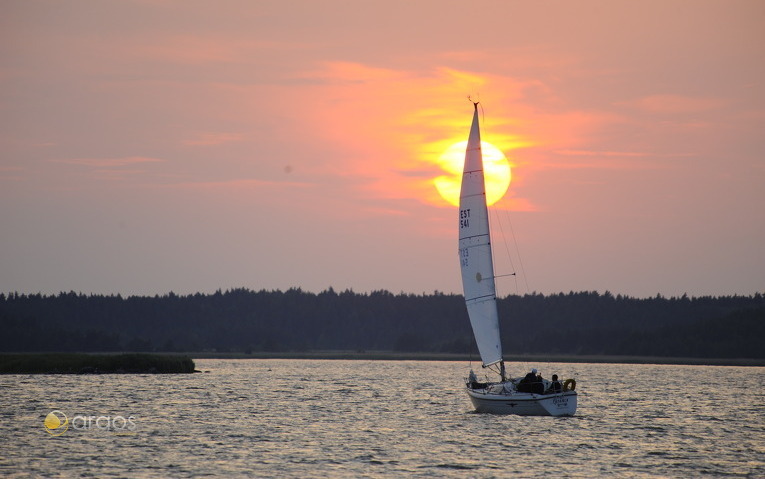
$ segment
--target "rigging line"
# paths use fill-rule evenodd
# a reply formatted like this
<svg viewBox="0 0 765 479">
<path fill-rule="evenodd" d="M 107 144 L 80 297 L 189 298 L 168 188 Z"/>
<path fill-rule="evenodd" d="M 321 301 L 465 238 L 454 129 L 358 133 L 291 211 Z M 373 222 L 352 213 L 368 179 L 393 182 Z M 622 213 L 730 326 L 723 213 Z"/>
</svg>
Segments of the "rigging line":
<svg viewBox="0 0 765 479">
<path fill-rule="evenodd" d="M 497 223 L 499 227 L 500 233 L 502 237 L 502 242 L 504 245 L 506 251 L 507 257 L 511 265 L 511 267 L 514 272 L 511 274 L 500 276 L 515 276 L 515 293 L 518 294 L 518 283 L 517 276 L 515 272 L 515 268 L 511 253 L 510 253 L 503 227 L 502 226 L 502 221 L 496 218 L 499 215 L 493 209 L 492 212 L 495 216 L 495 223 Z"/>
<path fill-rule="evenodd" d="M 515 247 L 521 270 L 526 287 L 526 293 L 529 294 L 530 290 L 527 277 L 520 254 L 518 244 L 510 218 L 509 210 L 505 210 L 505 211 Z"/>
<path fill-rule="evenodd" d="M 492 220 L 492 216 L 495 216 L 495 212 L 487 207 L 489 215 L 487 219 L 489 223 L 489 240 L 490 244 L 494 242 L 491 237 L 491 233 L 494 229 L 491 226 Z M 496 257 L 495 247 L 490 248 L 492 267 L 492 275 L 495 276 L 496 274 Z M 496 295 L 496 282 L 495 284 L 495 297 Z M 493 222 L 496 223 L 496 219 L 494 219 Z"/>
<path fill-rule="evenodd" d="M 488 369 L 493 372 L 497 374 L 501 374 L 500 370 L 501 372 L 500 366 L 497 365 L 500 363 L 495 363 L 485 367 Z"/>
</svg>

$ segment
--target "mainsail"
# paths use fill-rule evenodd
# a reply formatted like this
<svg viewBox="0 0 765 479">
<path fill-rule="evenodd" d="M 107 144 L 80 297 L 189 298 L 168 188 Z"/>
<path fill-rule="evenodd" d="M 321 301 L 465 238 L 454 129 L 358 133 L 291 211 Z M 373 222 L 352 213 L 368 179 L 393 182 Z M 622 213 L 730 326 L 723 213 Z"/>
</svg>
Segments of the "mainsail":
<svg viewBox="0 0 765 479">
<path fill-rule="evenodd" d="M 483 363 L 485 367 L 502 361 L 502 356 L 496 299 L 496 295 L 484 177 L 478 114 L 478 103 L 474 103 L 475 108 L 466 153 L 460 195 L 459 218 L 459 254 L 462 276 L 464 296 L 473 331 Z M 502 371 L 504 377 L 504 367 Z"/>
</svg>

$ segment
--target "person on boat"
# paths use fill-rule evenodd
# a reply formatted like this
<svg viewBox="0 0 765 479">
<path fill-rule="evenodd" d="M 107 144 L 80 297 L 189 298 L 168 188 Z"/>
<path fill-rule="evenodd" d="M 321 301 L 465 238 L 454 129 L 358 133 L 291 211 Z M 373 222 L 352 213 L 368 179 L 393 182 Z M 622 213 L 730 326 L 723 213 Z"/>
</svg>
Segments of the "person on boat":
<svg viewBox="0 0 765 479">
<path fill-rule="evenodd" d="M 544 381 L 542 376 L 541 373 L 538 373 L 532 385 L 532 392 L 536 394 L 544 394 L 545 389 L 544 385 Z"/>
<path fill-rule="evenodd" d="M 470 389 L 482 389 L 487 387 L 487 383 L 484 383 L 478 382 L 477 376 L 471 368 L 468 378 L 468 384 Z"/>
<path fill-rule="evenodd" d="M 471 368 L 468 379 L 469 383 L 471 389 L 476 389 L 476 386 L 478 382 L 477 377 L 473 370 Z"/>
<path fill-rule="evenodd" d="M 562 386 L 558 379 L 558 377 L 556 374 L 552 374 L 552 379 L 548 388 L 545 392 L 545 394 L 551 394 L 558 393 L 562 392 Z"/>
<path fill-rule="evenodd" d="M 533 387 L 537 380 L 537 368 L 533 368 L 524 378 L 522 378 L 518 385 L 517 390 L 520 392 L 525 392 L 529 393 L 533 392 Z"/>
</svg>

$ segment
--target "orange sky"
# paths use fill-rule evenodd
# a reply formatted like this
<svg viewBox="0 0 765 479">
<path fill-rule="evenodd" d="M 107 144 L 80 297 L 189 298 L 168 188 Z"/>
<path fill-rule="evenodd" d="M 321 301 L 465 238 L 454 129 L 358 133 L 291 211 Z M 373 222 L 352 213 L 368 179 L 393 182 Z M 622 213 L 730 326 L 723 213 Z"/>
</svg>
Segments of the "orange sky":
<svg viewBox="0 0 765 479">
<path fill-rule="evenodd" d="M 482 100 L 483 139 L 502 149 L 512 166 L 512 182 L 496 217 L 510 220 L 525 274 L 518 282 L 500 283 L 500 294 L 594 290 L 640 296 L 750 294 L 765 288 L 765 139 L 765 4 L 758 1 L 568 2 L 324 1 L 206 3 L 145 0 L 137 2 L 4 2 L 0 31 L 0 292 L 55 293 L 62 291 L 133 294 L 209 292 L 230 287 L 376 290 L 460 292 L 454 209 L 438 195 L 432 181 L 444 172 L 437 159 L 449 145 L 467 138 L 472 111 L 467 95 Z M 521 268 L 517 256 L 510 264 L 498 259 L 498 274 Z"/>
</svg>

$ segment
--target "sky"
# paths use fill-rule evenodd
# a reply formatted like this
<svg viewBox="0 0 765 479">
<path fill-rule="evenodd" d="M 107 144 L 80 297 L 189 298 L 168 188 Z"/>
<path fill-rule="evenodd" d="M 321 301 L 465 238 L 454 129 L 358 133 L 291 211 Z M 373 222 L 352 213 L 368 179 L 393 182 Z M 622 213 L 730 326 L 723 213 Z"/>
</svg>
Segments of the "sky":
<svg viewBox="0 0 765 479">
<path fill-rule="evenodd" d="M 457 245 L 457 208 L 441 197 L 435 185 L 455 172 L 441 157 L 452 144 L 467 140 L 473 108 L 467 97 L 480 101 L 483 139 L 506 155 L 512 178 L 506 194 L 492 208 L 497 275 L 518 274 L 498 280 L 499 295 L 595 291 L 640 297 L 754 294 L 765 287 L 765 2 L 692 0 L 567 2 L 410 0 L 171 1 L 5 1 L 0 4 L 0 292 L 147 295 L 206 293 L 233 288 L 373 291 L 461 293 Z"/>
</svg>

